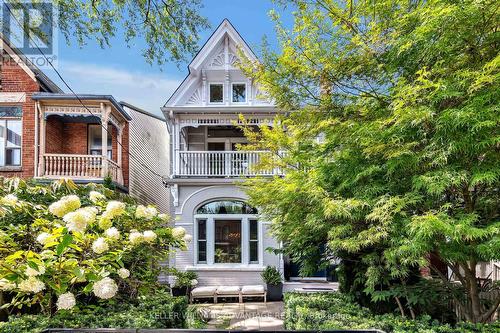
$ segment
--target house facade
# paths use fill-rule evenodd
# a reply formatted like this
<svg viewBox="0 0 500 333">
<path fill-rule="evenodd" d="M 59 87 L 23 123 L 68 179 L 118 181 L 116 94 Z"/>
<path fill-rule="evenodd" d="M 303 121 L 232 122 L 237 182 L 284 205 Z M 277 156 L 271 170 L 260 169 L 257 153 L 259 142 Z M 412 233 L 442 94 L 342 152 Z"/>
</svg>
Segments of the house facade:
<svg viewBox="0 0 500 333">
<path fill-rule="evenodd" d="M 187 250 L 176 253 L 169 264 L 177 269 L 197 271 L 201 285 L 241 284 L 262 284 L 260 273 L 267 266 L 274 266 L 283 271 L 283 261 L 281 256 L 268 252 L 266 248 L 279 248 L 278 242 L 269 235 L 269 223 L 259 216 L 258 207 L 251 207 L 247 202 L 248 197 L 238 185 L 246 177 L 278 175 L 278 170 L 256 171 L 252 168 L 267 151 L 238 151 L 238 147 L 245 144 L 246 139 L 237 125 L 241 114 L 257 131 L 260 126 L 270 126 L 275 115 L 279 112 L 270 100 L 262 99 L 259 89 L 251 79 L 245 77 L 237 65 L 240 52 L 252 60 L 256 60 L 255 55 L 228 20 L 224 20 L 215 31 L 188 66 L 189 73 L 162 109 L 167 121 L 170 137 L 170 176 L 168 183 L 171 193 L 171 213 L 175 226 L 181 226 L 194 237 Z"/>
<path fill-rule="evenodd" d="M 126 106 L 119 103 L 111 95 L 66 94 L 41 71 L 27 60 L 22 54 L 11 48 L 5 40 L 0 39 L 2 56 L 0 71 L 1 84 L 0 91 L 0 177 L 35 178 L 42 182 L 49 182 L 55 179 L 68 178 L 79 184 L 111 182 L 118 190 L 127 193 L 133 193 L 141 202 L 155 204 L 164 212 L 168 212 L 169 192 L 163 188 L 153 193 L 140 185 L 156 183 L 162 186 L 162 180 L 145 169 L 144 165 L 166 172 L 163 168 L 168 164 L 168 156 L 163 148 L 168 140 L 166 133 L 166 124 L 164 120 L 130 105 Z M 131 155 L 138 155 L 140 163 L 131 163 Z M 145 145 L 148 151 L 155 152 L 150 155 L 143 154 Z M 150 137 L 161 140 L 161 144 L 153 142 Z M 132 136 L 134 145 L 130 145 Z"/>
</svg>

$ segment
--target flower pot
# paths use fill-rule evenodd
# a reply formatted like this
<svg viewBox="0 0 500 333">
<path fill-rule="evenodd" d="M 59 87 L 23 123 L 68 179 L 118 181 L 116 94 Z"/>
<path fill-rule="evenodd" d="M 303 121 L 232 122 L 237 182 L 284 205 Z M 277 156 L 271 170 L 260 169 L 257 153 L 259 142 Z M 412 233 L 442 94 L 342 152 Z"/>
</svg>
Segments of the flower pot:
<svg viewBox="0 0 500 333">
<path fill-rule="evenodd" d="M 276 285 L 274 284 L 267 284 L 267 301 L 280 301 L 282 300 L 283 288 L 283 284 L 281 283 Z"/>
<path fill-rule="evenodd" d="M 181 287 L 175 287 L 171 288 L 172 294 L 172 296 L 186 296 L 188 293 L 188 288 L 187 286 L 183 286 Z"/>
</svg>

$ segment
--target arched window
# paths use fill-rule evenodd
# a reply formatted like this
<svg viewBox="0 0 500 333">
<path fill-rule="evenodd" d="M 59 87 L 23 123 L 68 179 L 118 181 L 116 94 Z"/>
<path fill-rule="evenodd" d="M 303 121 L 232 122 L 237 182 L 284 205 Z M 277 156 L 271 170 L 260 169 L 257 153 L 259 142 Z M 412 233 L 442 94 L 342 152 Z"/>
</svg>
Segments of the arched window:
<svg viewBox="0 0 500 333">
<path fill-rule="evenodd" d="M 203 205 L 197 209 L 196 214 L 256 214 L 258 213 L 256 208 L 250 206 L 244 202 L 235 200 L 223 200 L 219 201 L 214 201 L 207 203 Z"/>
<path fill-rule="evenodd" d="M 204 204 L 197 209 L 195 213 L 196 257 L 196 264 L 206 264 L 210 265 L 219 264 L 233 265 L 244 264 L 259 264 L 261 260 L 261 244 L 260 240 L 262 231 L 257 218 L 257 209 L 239 200 L 233 200 L 228 199 L 209 202 Z"/>
</svg>

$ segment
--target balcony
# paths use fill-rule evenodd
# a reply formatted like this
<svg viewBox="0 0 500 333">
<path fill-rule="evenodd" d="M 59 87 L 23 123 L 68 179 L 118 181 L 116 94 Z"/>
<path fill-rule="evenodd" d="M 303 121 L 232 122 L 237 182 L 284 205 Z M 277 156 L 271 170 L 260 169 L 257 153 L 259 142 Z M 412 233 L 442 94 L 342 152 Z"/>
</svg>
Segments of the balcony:
<svg viewBox="0 0 500 333">
<path fill-rule="evenodd" d="M 181 177 L 227 177 L 225 178 L 238 177 L 267 176 L 281 175 L 281 171 L 277 168 L 265 170 L 256 167 L 262 159 L 271 154 L 269 151 L 177 151 L 176 158 L 176 162 L 174 176 Z"/>
<path fill-rule="evenodd" d="M 118 184 L 123 184 L 123 175 L 122 168 L 115 162 L 108 158 L 104 158 L 99 155 L 56 154 L 43 154 L 42 159 L 43 166 L 41 169 L 41 177 L 58 179 L 59 178 L 68 178 L 84 180 L 98 180 L 110 177 L 112 181 Z"/>
</svg>

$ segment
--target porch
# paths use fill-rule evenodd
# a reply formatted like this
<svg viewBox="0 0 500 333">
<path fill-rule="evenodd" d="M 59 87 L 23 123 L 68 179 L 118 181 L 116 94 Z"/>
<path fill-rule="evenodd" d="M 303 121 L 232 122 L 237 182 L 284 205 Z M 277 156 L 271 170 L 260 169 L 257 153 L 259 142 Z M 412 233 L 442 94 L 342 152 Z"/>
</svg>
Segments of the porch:
<svg viewBox="0 0 500 333">
<path fill-rule="evenodd" d="M 78 101 L 58 99 L 55 100 L 46 96 L 34 96 L 38 98 L 37 107 L 39 125 L 37 126 L 38 132 L 36 136 L 38 143 L 36 178 L 51 179 L 68 178 L 78 182 L 103 182 L 106 178 L 119 186 L 128 186 L 128 178 L 124 172 L 124 164 L 128 164 L 128 159 L 124 134 L 128 119 L 118 110 L 117 106 L 108 100 L 86 100 L 84 108 Z"/>
</svg>

